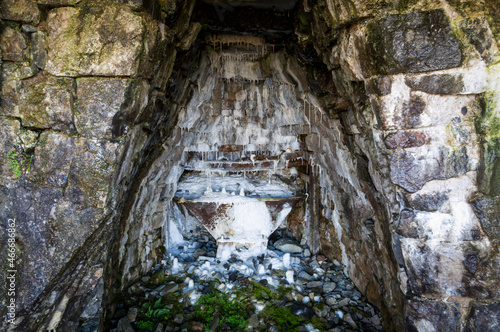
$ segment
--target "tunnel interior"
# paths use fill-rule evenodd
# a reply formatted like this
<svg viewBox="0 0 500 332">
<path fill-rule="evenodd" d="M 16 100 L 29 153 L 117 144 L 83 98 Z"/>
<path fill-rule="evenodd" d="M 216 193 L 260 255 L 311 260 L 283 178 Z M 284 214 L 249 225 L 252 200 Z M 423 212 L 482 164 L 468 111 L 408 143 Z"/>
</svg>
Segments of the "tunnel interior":
<svg viewBox="0 0 500 332">
<path fill-rule="evenodd" d="M 188 50 L 178 54 L 171 77 L 165 89 L 165 104 L 156 106 L 155 120 L 166 134 L 160 149 L 134 201 L 120 251 L 125 284 L 153 268 L 153 261 L 147 257 L 155 254 L 149 243 L 142 252 L 144 264 L 139 268 L 126 251 L 141 251 L 141 242 L 130 236 L 134 229 L 149 227 L 147 222 L 137 226 L 131 216 L 146 216 L 152 228 L 158 230 L 148 239 L 165 244 L 167 251 L 174 250 L 184 241 L 208 231 L 217 241 L 217 258 L 227 260 L 232 253 L 259 255 L 266 252 L 269 236 L 276 230 L 306 245 L 314 255 L 324 255 L 340 264 L 362 292 L 370 295 L 369 300 L 385 315 L 392 311 L 401 314 L 401 298 L 398 276 L 401 272 L 394 257 L 387 220 L 370 175 L 367 153 L 371 147 L 365 142 L 356 142 L 351 127 L 352 117 L 358 117 L 367 127 L 353 130 L 367 130 L 372 116 L 354 111 L 369 98 L 357 83 L 344 74 L 332 79 L 313 42 L 300 39 L 312 17 L 297 7 L 295 1 L 283 1 L 280 6 L 263 2 L 235 2 L 223 6 L 201 1 L 194 6 L 192 19 L 201 25 L 196 39 Z M 354 90 L 354 94 L 345 93 L 345 85 Z M 388 292 L 380 288 L 393 287 Z M 401 324 L 394 318 L 394 326 Z"/>
</svg>

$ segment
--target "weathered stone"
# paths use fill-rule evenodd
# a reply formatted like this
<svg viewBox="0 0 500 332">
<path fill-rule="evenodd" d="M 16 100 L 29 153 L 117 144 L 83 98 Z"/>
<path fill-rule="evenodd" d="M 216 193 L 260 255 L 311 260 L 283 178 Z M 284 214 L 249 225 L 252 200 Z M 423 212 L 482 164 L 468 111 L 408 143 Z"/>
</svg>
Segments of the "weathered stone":
<svg viewBox="0 0 500 332">
<path fill-rule="evenodd" d="M 305 319 L 310 320 L 314 314 L 312 309 L 306 306 L 295 304 L 293 304 L 290 308 L 290 312 L 293 314 Z"/>
<path fill-rule="evenodd" d="M 69 184 L 66 189 L 65 196 L 68 200 L 77 204 L 82 204 L 99 208 L 104 208 L 106 205 L 106 200 L 108 195 L 110 182 L 112 181 L 112 175 L 116 166 L 116 160 L 120 151 L 119 143 L 107 141 L 97 141 L 81 139 L 79 142 L 80 148 L 78 153 L 71 164 L 69 175 Z"/>
<path fill-rule="evenodd" d="M 1 49 L 3 60 L 8 61 L 23 61 L 24 57 L 23 51 L 27 48 L 25 39 L 22 33 L 7 26 L 3 31 L 0 37 L 0 41 Z"/>
<path fill-rule="evenodd" d="M 118 321 L 117 328 L 117 332 L 133 332 L 135 331 L 127 317 L 124 317 Z"/>
<path fill-rule="evenodd" d="M 468 317 L 467 324 L 465 331 L 470 332 L 489 332 L 498 331 L 500 328 L 500 304 L 489 304 L 473 303 L 470 313 Z"/>
<path fill-rule="evenodd" d="M 20 125 L 19 121 L 10 119 L 0 118 L 0 171 L 1 177 L 8 176 L 12 176 L 13 174 L 9 165 L 7 154 L 14 149 L 14 144 L 18 144 L 18 136 L 20 129 Z"/>
<path fill-rule="evenodd" d="M 33 162 L 31 178 L 38 182 L 57 188 L 62 188 L 66 187 L 71 164 L 75 156 L 78 152 L 78 144 L 77 139 L 68 137 L 67 135 L 55 132 L 46 132 L 41 135 L 39 145 L 37 148 Z"/>
<path fill-rule="evenodd" d="M 132 12 L 130 7 L 122 5 L 101 5 L 97 3 L 86 9 L 87 15 L 82 15 L 82 8 L 66 7 L 54 9 L 49 13 L 48 20 L 49 44 L 48 61 L 46 67 L 47 71 L 54 75 L 61 76 L 91 75 L 112 76 L 134 76 L 138 75 L 147 76 L 153 73 L 145 71 L 138 72 L 142 61 L 149 62 L 149 56 L 148 52 L 154 49 L 158 30 L 157 26 L 144 16 Z M 144 49 L 143 45 L 145 35 L 150 45 Z"/>
<path fill-rule="evenodd" d="M 415 213 L 410 210 L 405 209 L 401 211 L 397 228 L 397 233 L 407 238 L 418 238 L 418 225 L 415 219 Z"/>
<path fill-rule="evenodd" d="M 411 202 L 411 206 L 416 210 L 431 212 L 437 211 L 448 199 L 448 195 L 441 192 L 437 192 L 433 194 L 428 194 L 416 195 L 412 198 Z"/>
<path fill-rule="evenodd" d="M 134 121 L 140 111 L 145 105 L 143 104 L 144 98 L 147 98 L 147 84 L 142 82 L 128 79 L 106 78 L 87 78 L 77 78 L 77 92 L 78 100 L 77 107 L 75 111 L 75 123 L 77 131 L 83 136 L 90 138 L 113 138 L 125 134 L 129 125 Z"/>
<path fill-rule="evenodd" d="M 431 94 L 440 94 L 444 95 L 451 94 L 458 94 L 463 91 L 464 87 L 463 79 L 461 75 L 455 75 L 444 74 L 440 75 L 432 75 L 420 77 L 406 77 L 405 80 L 406 84 L 412 89 L 422 91 Z"/>
<path fill-rule="evenodd" d="M 286 253 L 298 253 L 302 252 L 302 248 L 293 240 L 288 238 L 282 238 L 274 243 L 274 247 Z"/>
<path fill-rule="evenodd" d="M 392 81 L 390 77 L 384 76 L 379 76 L 381 77 L 376 77 L 366 80 L 365 83 L 366 93 L 370 95 L 371 94 L 381 95 L 380 96 L 386 95 L 391 93 L 392 83 Z"/>
<path fill-rule="evenodd" d="M 323 285 L 323 291 L 324 293 L 328 293 L 334 290 L 336 286 L 337 285 L 333 282 L 325 282 Z"/>
<path fill-rule="evenodd" d="M 458 176 L 467 172 L 470 168 L 466 148 L 463 147 L 456 150 L 448 148 L 440 148 L 437 150 L 426 150 L 424 155 L 417 153 L 403 150 L 395 152 L 391 161 L 391 181 L 410 192 L 417 192 L 426 182 L 437 179 L 444 179 Z"/>
<path fill-rule="evenodd" d="M 495 241 L 500 243 L 500 196 L 492 197 L 480 193 L 476 193 L 470 198 L 470 202 L 474 210 L 474 212 L 481 223 L 483 229 L 486 234 L 490 240 Z"/>
<path fill-rule="evenodd" d="M 186 34 L 180 42 L 178 47 L 182 50 L 188 50 L 196 39 L 198 35 L 198 34 L 201 30 L 202 26 L 199 22 L 193 22 L 189 27 L 188 32 L 187 30 Z"/>
<path fill-rule="evenodd" d="M 74 5 L 80 2 L 82 0 L 36 0 L 38 4 L 54 6 L 69 6 Z"/>
<path fill-rule="evenodd" d="M 462 55 L 459 44 L 454 35 L 443 10 L 433 10 L 431 11 L 390 16 L 368 24 L 369 51 L 375 60 L 374 73 L 383 75 L 407 72 L 421 72 L 456 67 L 461 65 Z"/>
<path fill-rule="evenodd" d="M 38 24 L 40 17 L 40 12 L 35 1 L 33 0 L 3 0 L 0 4 L 0 17 L 5 20 L 21 21 L 28 23 Z"/>
<path fill-rule="evenodd" d="M 430 143 L 431 140 L 426 133 L 413 131 L 409 132 L 405 131 L 397 131 L 399 132 L 389 134 L 385 137 L 384 142 L 387 148 L 392 149 L 401 148 L 418 147 Z"/>
<path fill-rule="evenodd" d="M 429 300 L 428 301 L 412 300 L 408 300 L 406 310 L 406 328 L 410 331 L 438 331 L 457 332 L 460 326 L 460 313 L 458 304 L 441 302 Z"/>
<path fill-rule="evenodd" d="M 32 53 L 33 61 L 37 67 L 41 69 L 45 69 L 46 64 L 47 60 L 47 44 L 46 37 L 45 33 L 41 32 L 42 31 L 37 31 L 31 35 L 32 41 L 31 40 Z"/>
<path fill-rule="evenodd" d="M 130 307 L 127 313 L 127 317 L 130 322 L 135 322 L 138 314 L 138 308 L 132 307 L 131 309 Z"/>
<path fill-rule="evenodd" d="M 39 83 L 23 87 L 19 91 L 19 114 L 22 119 L 25 126 L 40 128 L 48 128 L 66 131 L 74 131 L 73 118 L 73 104 L 75 96 L 75 87 L 74 80 L 70 78 L 49 77 Z"/>
</svg>

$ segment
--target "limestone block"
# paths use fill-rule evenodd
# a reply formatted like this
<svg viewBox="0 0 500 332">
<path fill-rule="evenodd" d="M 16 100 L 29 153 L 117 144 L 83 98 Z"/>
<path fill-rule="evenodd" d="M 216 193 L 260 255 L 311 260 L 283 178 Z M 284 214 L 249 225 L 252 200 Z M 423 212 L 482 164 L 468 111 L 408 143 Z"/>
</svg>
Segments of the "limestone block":
<svg viewBox="0 0 500 332">
<path fill-rule="evenodd" d="M 27 47 L 26 42 L 22 33 L 7 26 L 3 31 L 0 38 L 0 42 L 3 59 L 5 61 L 21 61 L 24 59 L 23 52 Z"/>
<path fill-rule="evenodd" d="M 466 331 L 475 332 L 492 332 L 500 330 L 500 304 L 489 304 L 473 303 L 469 316 L 467 319 L 467 324 Z"/>
<path fill-rule="evenodd" d="M 9 167 L 7 155 L 13 148 L 13 144 L 18 143 L 18 138 L 17 138 L 20 129 L 20 125 L 19 121 L 10 119 L 0 118 L 0 172 L 1 176 L 10 176 L 13 174 Z"/>
<path fill-rule="evenodd" d="M 41 32 L 42 31 L 37 31 L 31 35 L 32 41 L 31 40 L 32 55 L 33 61 L 37 67 L 41 69 L 45 69 L 45 67 L 47 60 L 47 44 L 46 37 L 45 33 Z"/>
<path fill-rule="evenodd" d="M 417 331 L 421 332 L 428 331 L 440 331 L 455 332 L 460 330 L 460 317 L 460 305 L 457 303 L 451 303 L 432 300 L 422 300 L 410 299 L 407 301 L 406 312 L 406 327 L 408 331 Z"/>
<path fill-rule="evenodd" d="M 56 77 L 47 77 L 39 83 L 28 85 L 20 89 L 18 98 L 19 102 L 18 108 L 19 114 L 23 121 L 23 125 L 38 128 L 49 128 L 58 130 L 69 131 L 74 130 L 73 119 L 73 104 L 75 96 L 75 88 L 74 79 L 70 78 Z"/>
<path fill-rule="evenodd" d="M 0 4 L 0 15 L 2 19 L 7 20 L 20 21 L 28 23 L 38 24 L 40 17 L 40 12 L 37 5 L 36 1 L 32 0 L 3 0 Z"/>
<path fill-rule="evenodd" d="M 78 98 L 77 107 L 75 113 L 75 124 L 78 131 L 82 136 L 90 138 L 111 138 L 123 135 L 127 132 L 128 125 L 133 122 L 140 111 L 145 108 L 147 101 L 148 84 L 144 81 L 114 78 L 87 78 L 77 78 L 77 94 Z"/>
<path fill-rule="evenodd" d="M 374 63 L 371 73 L 384 75 L 409 72 L 413 73 L 451 68 L 460 66 L 462 62 L 462 53 L 458 42 L 454 35 L 447 18 L 442 10 L 433 10 L 429 11 L 389 16 L 367 24 L 368 38 L 367 56 L 373 58 Z M 369 76 L 370 72 L 365 70 L 365 76 Z"/>
<path fill-rule="evenodd" d="M 110 185 L 113 180 L 113 176 L 116 166 L 116 160 L 121 150 L 121 146 L 118 142 L 102 141 L 98 141 L 83 139 L 78 140 L 79 150 L 71 165 L 69 173 L 69 184 L 65 193 L 65 199 L 76 204 L 82 204 L 86 206 L 100 208 L 105 208 Z"/>
<path fill-rule="evenodd" d="M 97 3 L 89 7 L 84 14 L 82 8 L 65 7 L 54 9 L 48 15 L 48 41 L 49 49 L 48 54 L 47 71 L 54 75 L 61 76 L 93 75 L 106 76 L 133 76 L 141 74 L 145 76 L 151 73 L 139 71 L 140 60 L 149 58 L 149 51 L 153 50 L 155 46 L 157 27 L 149 20 L 132 11 L 130 6 L 102 4 Z M 149 45 L 145 46 L 144 35 Z"/>
</svg>

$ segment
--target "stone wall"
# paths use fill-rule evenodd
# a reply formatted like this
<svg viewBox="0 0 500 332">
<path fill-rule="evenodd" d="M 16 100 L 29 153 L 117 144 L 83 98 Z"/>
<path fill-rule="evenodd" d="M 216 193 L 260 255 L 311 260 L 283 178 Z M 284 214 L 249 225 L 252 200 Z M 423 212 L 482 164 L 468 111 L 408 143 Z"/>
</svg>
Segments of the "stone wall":
<svg viewBox="0 0 500 332">
<path fill-rule="evenodd" d="M 325 204 L 350 215 L 355 222 L 342 228 L 341 242 L 348 253 L 344 259 L 349 275 L 374 303 L 380 298 L 393 319 L 387 329 L 397 329 L 398 317 L 404 318 L 407 330 L 430 331 L 494 330 L 499 318 L 497 313 L 491 316 L 491 308 L 498 307 L 499 282 L 495 274 L 499 266 L 498 233 L 492 225 L 499 219 L 495 215 L 497 168 L 498 109 L 496 105 L 498 78 L 496 25 L 492 4 L 472 1 L 408 2 L 381 3 L 377 1 L 319 1 L 312 9 L 306 5 L 301 15 L 311 23 L 300 31 L 306 43 L 311 40 L 334 78 L 335 88 L 352 104 L 337 115 L 343 123 L 358 169 L 363 171 L 359 178 L 370 204 L 360 203 L 372 212 L 359 216 L 359 204 L 339 198 Z M 392 241 L 394 253 L 380 251 L 378 243 Z M 390 257 L 397 260 L 401 271 L 391 270 Z M 406 294 L 405 304 L 401 302 L 400 293 Z M 489 319 L 492 323 L 487 328 L 484 322 Z M 396 272 L 400 282 L 395 283 Z"/>
<path fill-rule="evenodd" d="M 110 259 L 111 245 L 116 235 L 119 215 L 116 203 L 120 196 L 121 174 L 130 172 L 125 161 L 135 152 L 131 144 L 140 145 L 147 135 L 141 129 L 149 121 L 148 110 L 154 107 L 159 89 L 164 89 L 175 57 L 176 44 L 185 36 L 193 2 L 167 1 L 123 1 L 36 0 L 8 1 L 0 3 L 3 28 L 0 35 L 2 52 L 0 130 L 0 176 L 1 254 L 6 258 L 7 234 L 3 223 L 11 218 L 16 220 L 17 284 L 15 323 L 8 325 L 8 330 L 33 330 L 60 329 L 77 330 L 78 324 L 92 328 L 99 324 L 104 281 L 113 269 L 106 265 Z M 7 292 L 2 282 L 0 309 L 2 317 L 6 314 Z M 2 264 L 2 278 L 8 269 Z M 12 151 L 17 151 L 17 156 L 8 155 Z M 170 27 L 161 22 L 172 22 Z"/>
</svg>

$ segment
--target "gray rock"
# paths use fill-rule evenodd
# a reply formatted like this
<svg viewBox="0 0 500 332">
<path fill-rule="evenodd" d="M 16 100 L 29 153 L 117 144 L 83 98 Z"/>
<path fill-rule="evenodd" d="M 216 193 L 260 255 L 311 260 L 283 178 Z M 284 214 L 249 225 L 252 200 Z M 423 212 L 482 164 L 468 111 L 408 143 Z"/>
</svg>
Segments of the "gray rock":
<svg viewBox="0 0 500 332">
<path fill-rule="evenodd" d="M 314 281 L 315 279 L 315 278 L 306 272 L 305 271 L 301 271 L 298 276 L 300 278 L 304 279 L 308 281 Z"/>
<path fill-rule="evenodd" d="M 130 98 L 139 97 L 138 103 L 140 103 L 140 97 L 136 94 L 140 93 L 142 87 L 142 83 L 132 80 L 116 78 L 105 78 L 85 77 L 77 79 L 77 94 L 78 100 L 77 107 L 75 111 L 75 124 L 78 131 L 82 136 L 89 138 L 111 138 L 123 135 L 127 130 L 128 126 L 135 118 L 129 116 L 136 106 L 132 103 L 128 104 Z"/>
<path fill-rule="evenodd" d="M 311 256 L 311 254 L 309 249 L 305 249 L 303 253 L 303 256 L 306 258 Z"/>
<path fill-rule="evenodd" d="M 185 318 L 181 315 L 176 315 L 174 319 L 174 322 L 179 325 L 183 323 L 184 319 Z"/>
<path fill-rule="evenodd" d="M 40 11 L 35 0 L 2 0 L 0 3 L 0 11 L 2 19 L 6 20 L 19 21 L 29 23 L 38 24 L 40 17 Z"/>
<path fill-rule="evenodd" d="M 132 307 L 131 309 L 130 307 L 127 313 L 127 317 L 130 322 L 135 322 L 138 314 L 138 308 Z"/>
<path fill-rule="evenodd" d="M 286 238 L 282 238 L 275 242 L 274 245 L 277 249 L 283 252 L 288 253 L 301 253 L 302 249 L 299 244 L 295 241 L 291 239 Z"/>
<path fill-rule="evenodd" d="M 381 323 L 380 319 L 378 315 L 373 315 L 375 316 L 371 317 L 371 321 L 374 325 L 379 326 L 381 325 Z"/>
<path fill-rule="evenodd" d="M 313 313 L 312 309 L 306 306 L 295 304 L 293 304 L 290 308 L 291 313 L 298 316 L 308 320 L 312 319 Z"/>
<path fill-rule="evenodd" d="M 331 297 L 327 297 L 325 301 L 327 305 L 332 306 L 333 306 L 337 304 L 337 301 L 335 297 L 329 296 Z"/>
<path fill-rule="evenodd" d="M 164 325 L 161 323 L 159 323 L 156 327 L 154 331 L 155 332 L 164 332 Z"/>
<path fill-rule="evenodd" d="M 328 293 L 334 290 L 336 286 L 337 285 L 333 282 L 325 282 L 323 285 L 323 291 L 324 293 Z"/>
<path fill-rule="evenodd" d="M 415 300 L 408 300 L 407 305 L 407 322 L 406 326 L 408 330 L 414 329 L 418 329 L 414 323 L 424 320 L 429 330 L 431 327 L 436 331 L 454 331 L 459 330 L 461 314 L 459 310 L 454 304 L 435 301 Z M 489 331 L 487 330 L 476 330 L 479 331 Z"/>
<path fill-rule="evenodd" d="M 308 288 L 317 288 L 322 286 L 323 284 L 323 282 L 321 281 L 310 281 L 312 282 L 308 282 L 307 285 Z"/>
<path fill-rule="evenodd" d="M 316 303 L 313 307 L 313 311 L 315 315 L 321 318 L 327 316 L 329 309 L 327 305 Z"/>
<path fill-rule="evenodd" d="M 131 323 L 127 317 L 126 317 L 119 319 L 117 326 L 117 331 L 120 332 L 135 332 L 134 328 L 132 327 Z"/>
<path fill-rule="evenodd" d="M 7 26 L 3 31 L 0 37 L 0 44 L 2 55 L 4 61 L 22 61 L 24 57 L 23 54 L 24 49 L 27 47 L 26 42 L 22 33 Z"/>
<path fill-rule="evenodd" d="M 33 61 L 37 67 L 41 69 L 45 69 L 45 67 L 47 60 L 47 45 L 46 36 L 42 31 L 37 31 L 31 35 L 32 41 L 31 40 L 32 53 Z"/>
<path fill-rule="evenodd" d="M 460 66 L 462 61 L 462 54 L 460 46 L 453 33 L 448 20 L 442 9 L 430 11 L 390 16 L 368 24 L 368 36 L 369 44 L 368 51 L 373 58 L 375 66 L 374 71 L 378 74 L 386 75 L 407 72 L 420 72 L 436 70 Z"/>
</svg>

